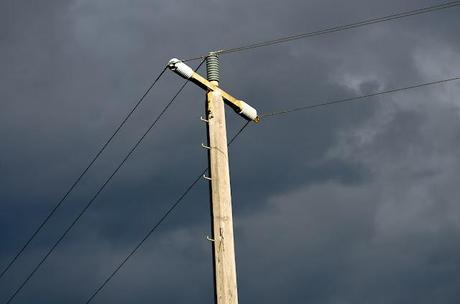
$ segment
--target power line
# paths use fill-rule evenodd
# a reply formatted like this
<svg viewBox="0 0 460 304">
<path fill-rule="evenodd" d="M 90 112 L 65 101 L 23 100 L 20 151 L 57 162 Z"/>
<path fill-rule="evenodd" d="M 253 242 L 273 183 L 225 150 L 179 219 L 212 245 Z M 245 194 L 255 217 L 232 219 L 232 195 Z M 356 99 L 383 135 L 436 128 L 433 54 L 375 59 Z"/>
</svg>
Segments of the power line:
<svg viewBox="0 0 460 304">
<path fill-rule="evenodd" d="M 89 304 L 104 288 L 109 282 L 119 271 L 126 263 L 148 239 L 158 228 L 166 219 L 176 208 L 188 194 L 203 176 L 209 168 L 204 169 L 186 189 L 182 194 L 170 207 L 151 229 L 148 232 L 141 240 L 130 252 L 115 269 L 94 292 L 84 304 Z M 230 146 L 236 139 L 245 129 L 250 123 L 248 120 L 244 125 L 232 138 L 227 145 Z"/>
<path fill-rule="evenodd" d="M 113 172 L 106 180 L 73 221 L 66 229 L 63 233 L 49 250 L 47 253 L 35 267 L 32 271 L 20 285 L 15 291 L 11 297 L 4 304 L 9 304 L 17 295 L 23 288 L 52 253 L 65 237 L 72 228 L 73 228 L 83 215 L 97 198 L 107 185 L 121 168 L 150 132 L 164 114 L 183 90 L 188 83 L 187 79 L 175 95 L 163 109 L 160 113 L 124 158 Z M 195 70 L 195 71 L 199 69 L 204 62 L 204 59 Z"/>
<path fill-rule="evenodd" d="M 90 162 L 87 166 L 80 174 L 63 196 L 53 208 L 41 223 L 35 230 L 29 238 L 25 243 L 8 264 L 4 270 L 0 273 L 0 280 L 4 276 L 22 254 L 36 236 L 42 229 L 55 213 L 59 207 L 60 207 L 82 179 L 111 142 L 132 115 L 140 105 L 152 89 L 160 79 L 166 71 L 167 67 L 165 67 L 148 88 L 132 109 L 128 113 L 115 130 L 109 138 L 103 145 Z"/>
<path fill-rule="evenodd" d="M 226 54 L 274 45 L 288 42 L 296 40 L 318 36 L 365 26 L 373 24 L 395 20 L 407 17 L 419 15 L 441 10 L 455 7 L 460 5 L 460 1 L 451 1 L 444 3 L 408 11 L 402 12 L 380 17 L 371 18 L 349 24 L 337 26 L 315 31 L 282 37 L 276 39 L 251 43 L 238 47 L 218 50 L 218 51 L 213 52 L 219 54 Z M 191 61 L 205 58 L 207 55 L 183 60 L 185 61 Z"/>
<path fill-rule="evenodd" d="M 277 116 L 299 111 L 308 110 L 316 108 L 324 107 L 336 104 L 353 102 L 360 101 L 366 101 L 362 99 L 364 99 L 381 95 L 389 94 L 413 89 L 445 83 L 460 80 L 460 76 L 436 81 L 422 83 L 410 86 L 398 88 L 382 91 L 370 94 L 362 95 L 349 98 L 335 100 L 327 102 L 310 105 L 303 106 L 285 110 L 268 113 L 261 115 L 262 118 Z"/>
</svg>

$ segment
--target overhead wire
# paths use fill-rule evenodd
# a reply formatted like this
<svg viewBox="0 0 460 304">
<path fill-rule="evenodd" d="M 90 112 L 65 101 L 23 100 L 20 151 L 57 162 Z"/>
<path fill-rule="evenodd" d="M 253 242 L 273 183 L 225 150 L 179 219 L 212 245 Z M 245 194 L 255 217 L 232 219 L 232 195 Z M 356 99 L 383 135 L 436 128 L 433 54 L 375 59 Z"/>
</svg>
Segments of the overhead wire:
<svg viewBox="0 0 460 304">
<path fill-rule="evenodd" d="M 389 21 L 428 13 L 455 7 L 460 5 L 460 1 L 452 1 L 439 4 L 397 13 L 380 17 L 370 18 L 355 22 L 343 25 L 331 27 L 320 30 L 281 37 L 276 39 L 250 43 L 249 44 L 237 47 L 218 50 L 211 52 L 216 54 L 221 55 L 269 46 L 312 37 L 323 35 L 356 28 Z M 184 60 L 184 62 L 188 61 L 192 61 L 205 58 L 207 56 L 205 55 Z"/>
<path fill-rule="evenodd" d="M 455 77 L 429 82 L 421 83 L 409 86 L 391 89 L 373 93 L 347 98 L 334 100 L 326 102 L 309 105 L 302 106 L 284 110 L 268 113 L 262 114 L 260 118 L 265 118 L 282 115 L 288 114 L 294 112 L 309 110 L 333 105 L 343 103 L 348 103 L 360 101 L 366 101 L 365 99 L 381 95 L 389 94 L 403 91 L 410 90 L 423 87 L 437 85 L 460 80 L 460 76 Z"/>
<path fill-rule="evenodd" d="M 356 28 L 378 23 L 419 15 L 455 7 L 460 5 L 460 1 L 452 1 L 417 9 L 393 14 L 381 17 L 371 18 L 356 22 L 344 25 L 332 27 L 320 30 L 282 37 L 270 40 L 251 43 L 243 46 L 218 50 L 212 53 L 221 55 L 274 45 L 288 42 Z M 166 69 L 166 66 L 160 74 L 122 121 L 111 136 L 108 139 L 60 200 L 33 233 L 31 236 L 0 274 L 0 280 L 4 276 L 22 254 L 36 236 L 43 228 L 93 165 L 139 106 L 164 73 Z M 319 104 L 300 107 L 282 111 L 264 114 L 262 117 L 269 117 L 340 103 L 350 102 L 375 96 L 392 93 L 424 86 L 432 85 L 450 81 L 458 80 L 458 76 L 454 78 L 402 88 L 370 94 Z M 109 181 L 119 170 L 144 138 L 150 131 L 159 119 L 158 118 L 136 144 L 121 164 L 109 178 Z M 22 288 L 51 253 L 57 245 L 51 248 L 52 249 L 21 286 L 7 303 L 9 303 Z M 81 213 L 58 241 L 58 245 L 68 232 L 83 214 Z M 161 113 L 159 117 L 161 117 L 170 105 L 188 82 L 186 82 L 173 99 Z M 90 206 L 108 182 L 107 181 L 89 202 Z M 201 66 L 207 55 L 197 57 L 184 60 L 183 61 L 190 61 L 202 59 Z M 84 214 L 87 208 L 82 210 Z"/>
<path fill-rule="evenodd" d="M 28 239 L 20 249 L 10 261 L 0 274 L 0 280 L 4 276 L 26 249 L 37 235 L 43 228 L 56 212 L 60 206 L 64 203 L 67 198 L 94 164 L 105 150 L 114 138 L 141 104 L 152 89 L 157 83 L 166 71 L 167 67 L 165 67 L 159 74 L 141 97 L 137 102 L 131 109 L 124 118 L 112 134 L 95 155 L 89 163 L 67 190 L 64 195 L 51 210 L 40 224 L 34 231 Z"/>
<path fill-rule="evenodd" d="M 121 269 L 128 261 L 151 236 L 174 210 L 176 209 L 183 200 L 199 181 L 203 178 L 203 174 L 209 169 L 207 168 L 200 173 L 186 189 L 179 197 L 169 208 L 163 215 L 152 227 L 136 246 L 132 249 L 129 253 L 114 270 L 103 282 L 93 293 L 85 303 L 85 304 L 89 304 L 105 287 L 109 282 Z M 232 138 L 228 143 L 228 147 L 234 142 L 249 125 L 250 121 L 247 121 Z"/>
<path fill-rule="evenodd" d="M 184 83 L 173 97 L 166 105 L 158 115 L 152 123 L 138 140 L 129 151 L 117 167 L 96 192 L 94 195 L 87 203 L 77 216 L 72 222 L 65 230 L 62 234 L 45 255 L 24 280 L 5 303 L 6 304 L 10 304 L 29 281 L 62 241 L 83 215 L 93 203 L 108 184 L 143 141 L 145 138 L 156 125 L 160 119 L 165 113 L 173 103 L 187 85 L 189 81 L 187 79 Z M 204 62 L 204 59 L 198 66 L 195 70 L 196 71 L 201 67 Z"/>
</svg>

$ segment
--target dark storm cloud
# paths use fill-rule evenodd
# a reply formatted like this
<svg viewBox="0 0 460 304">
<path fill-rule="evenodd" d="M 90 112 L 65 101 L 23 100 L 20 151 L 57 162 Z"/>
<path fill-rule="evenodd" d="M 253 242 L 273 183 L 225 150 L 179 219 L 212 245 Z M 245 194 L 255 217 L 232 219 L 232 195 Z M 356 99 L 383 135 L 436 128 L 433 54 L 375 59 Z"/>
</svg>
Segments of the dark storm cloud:
<svg viewBox="0 0 460 304">
<path fill-rule="evenodd" d="M 451 85 L 373 99 L 374 103 L 346 105 L 267 120 L 248 129 L 231 148 L 231 166 L 241 302 L 338 303 L 458 303 L 459 266 L 458 165 L 460 130 L 458 123 L 458 85 Z M 436 3 L 432 1 L 313 1 L 129 1 L 87 0 L 38 2 L 19 0 L 2 2 L 0 38 L 1 85 L 0 216 L 1 262 L 4 266 L 107 137 L 169 58 L 199 56 L 207 51 L 345 23 Z M 460 71 L 458 46 L 459 8 L 335 34 L 221 57 L 223 87 L 265 112 L 454 76 Z M 168 206 L 208 163 L 199 143 L 206 140 L 205 130 L 199 118 L 203 110 L 204 92 L 190 85 L 122 171 L 17 299 L 17 303 L 82 303 Z M 136 302 L 199 303 L 212 301 L 212 273 L 210 247 L 205 237 L 210 231 L 207 185 L 204 181 L 96 300 L 100 303 Z M 51 222 L 1 285 L 1 295 L 4 299 L 51 244 L 62 229 L 109 174 L 183 81 L 169 71 L 133 119 L 63 208 Z M 229 137 L 241 127 L 242 120 L 231 111 L 227 113 Z"/>
</svg>

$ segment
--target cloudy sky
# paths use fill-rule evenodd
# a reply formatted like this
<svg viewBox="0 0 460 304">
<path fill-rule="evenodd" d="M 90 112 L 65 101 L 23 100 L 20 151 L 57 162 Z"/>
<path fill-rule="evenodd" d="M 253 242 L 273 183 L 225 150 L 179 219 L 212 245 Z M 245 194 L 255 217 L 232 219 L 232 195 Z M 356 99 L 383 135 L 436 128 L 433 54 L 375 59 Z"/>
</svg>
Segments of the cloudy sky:
<svg viewBox="0 0 460 304">
<path fill-rule="evenodd" d="M 346 104 L 271 118 L 248 128 L 230 148 L 230 157 L 240 303 L 322 303 L 326 304 L 367 303 L 460 303 L 460 98 L 460 83 L 453 83 L 373 98 L 366 103 Z M 233 0 L 157 1 L 137 0 L 1 0 L 0 9 L 0 268 L 6 265 L 63 194 L 171 57 L 189 58 L 214 50 L 301 32 L 305 32 L 441 3 L 433 0 L 384 1 L 296 0 Z M 460 76 L 460 7 L 433 13 L 221 57 L 221 86 L 263 112 L 267 112 L 457 76 Z M 200 144 L 206 140 L 205 127 L 199 119 L 204 107 L 204 91 L 190 84 L 141 146 L 13 303 L 83 303 L 207 164 L 207 156 Z M 203 179 L 165 223 L 96 298 L 95 303 L 213 303 L 211 244 L 205 239 L 210 233 L 208 184 Z M 6 300 L 113 170 L 184 81 L 168 71 L 127 125 L 30 247 L 0 282 L 0 302 Z M 230 138 L 245 122 L 231 110 L 226 113 Z"/>
</svg>

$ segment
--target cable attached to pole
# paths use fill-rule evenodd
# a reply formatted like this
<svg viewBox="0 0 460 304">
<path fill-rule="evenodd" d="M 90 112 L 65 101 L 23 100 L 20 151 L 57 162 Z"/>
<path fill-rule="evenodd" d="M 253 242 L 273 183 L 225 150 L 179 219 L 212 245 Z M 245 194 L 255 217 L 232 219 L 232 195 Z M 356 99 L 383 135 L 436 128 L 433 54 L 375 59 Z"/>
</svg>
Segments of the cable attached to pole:
<svg viewBox="0 0 460 304">
<path fill-rule="evenodd" d="M 456 7 L 460 5 L 460 1 L 451 1 L 422 8 L 393 14 L 381 17 L 370 18 L 348 24 L 327 28 L 320 30 L 281 37 L 276 39 L 250 43 L 239 47 L 223 49 L 212 52 L 218 55 L 226 54 L 244 51 L 252 49 L 270 46 L 284 43 L 296 40 L 308 38 L 357 28 L 379 23 L 405 18 L 407 17 L 425 14 L 432 12 L 446 9 Z M 200 56 L 183 60 L 183 62 L 192 61 L 205 58 L 207 56 Z"/>
<path fill-rule="evenodd" d="M 334 100 L 322 103 L 319 103 L 311 105 L 307 105 L 289 109 L 264 114 L 260 117 L 265 118 L 276 116 L 283 115 L 295 112 L 309 110 L 333 105 L 343 103 L 349 103 L 359 101 L 365 102 L 367 100 L 363 100 L 372 97 L 399 92 L 414 89 L 429 86 L 437 85 L 460 80 L 460 76 L 446 79 L 429 82 L 416 84 L 411 86 L 404 87 L 387 90 L 374 93 L 357 96 L 343 99 Z"/>
<path fill-rule="evenodd" d="M 29 281 L 48 258 L 57 247 L 63 240 L 70 231 L 77 223 L 84 214 L 97 198 L 112 179 L 139 146 L 145 138 L 150 132 L 160 119 L 165 113 L 183 90 L 188 83 L 186 80 L 174 96 L 164 108 L 136 143 L 113 172 L 106 180 L 77 216 L 62 234 L 41 260 L 34 268 L 6 302 L 4 304 L 10 304 Z M 198 70 L 204 62 L 203 60 L 197 68 Z"/>
<path fill-rule="evenodd" d="M 91 160 L 87 166 L 80 174 L 77 178 L 68 189 L 63 196 L 48 214 L 38 227 L 35 230 L 25 243 L 3 270 L 0 274 L 0 280 L 4 276 L 22 254 L 32 241 L 43 228 L 75 188 L 105 150 L 114 138 L 116 136 L 132 115 L 144 100 L 145 98 L 160 79 L 166 71 L 167 67 L 165 67 L 148 88 L 132 109 L 128 113 L 115 130 L 109 138 Z"/>
</svg>

